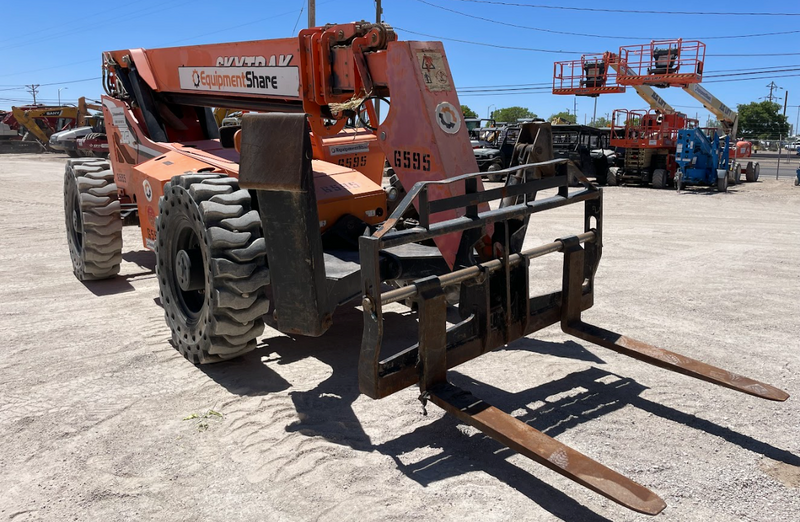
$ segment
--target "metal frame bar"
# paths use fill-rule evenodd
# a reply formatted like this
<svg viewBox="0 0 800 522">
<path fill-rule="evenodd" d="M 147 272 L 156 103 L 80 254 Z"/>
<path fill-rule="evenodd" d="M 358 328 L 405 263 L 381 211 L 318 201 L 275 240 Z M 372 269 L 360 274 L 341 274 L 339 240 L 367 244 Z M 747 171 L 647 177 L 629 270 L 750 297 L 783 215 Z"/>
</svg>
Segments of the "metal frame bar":
<svg viewBox="0 0 800 522">
<path fill-rule="evenodd" d="M 441 354 L 446 361 L 445 370 L 559 321 L 561 303 L 560 291 L 531 298 L 528 287 L 528 263 L 532 259 L 563 250 L 563 239 L 516 253 L 509 248 L 509 221 L 524 221 L 534 213 L 582 202 L 585 206 L 584 229 L 575 239 L 585 244 L 592 255 L 587 255 L 585 271 L 589 278 L 581 300 L 582 309 L 588 309 L 593 303 L 593 279 L 600 257 L 602 242 L 602 191 L 583 178 L 584 189 L 569 193 L 567 175 L 560 175 L 525 180 L 529 172 L 536 176 L 542 167 L 567 166 L 567 158 L 511 167 L 500 172 L 524 178 L 517 184 L 477 193 L 478 172 L 441 181 L 419 182 L 412 188 L 381 230 L 372 235 L 360 238 L 364 319 L 365 323 L 359 367 L 360 390 L 370 397 L 381 398 L 419 382 L 436 383 L 437 379 L 427 380 L 428 366 L 417 364 L 424 350 L 432 349 L 433 338 L 439 339 Z M 484 228 L 493 223 L 496 230 L 504 229 L 505 241 L 504 252 L 495 259 L 439 276 L 417 281 L 407 287 L 384 292 L 381 286 L 379 263 L 381 250 L 428 239 L 447 233 Z M 384 359 L 381 355 L 383 337 L 382 306 L 405 299 L 414 299 L 419 305 L 420 341 Z M 462 293 L 473 306 L 469 311 L 465 302 L 460 305 L 462 320 L 432 338 L 427 329 L 446 322 L 446 303 L 441 299 L 431 300 L 427 293 L 431 284 L 440 289 L 460 284 Z M 435 201 L 427 200 L 430 185 L 465 182 L 465 194 Z M 420 226 L 405 230 L 395 230 L 398 219 L 416 198 L 420 217 Z M 430 216 L 443 209 L 464 208 L 463 217 L 431 224 Z M 478 203 L 516 197 L 516 203 L 479 213 Z M 537 191 L 558 188 L 558 195 L 535 201 Z M 502 296 L 502 303 L 489 302 L 491 298 Z"/>
</svg>

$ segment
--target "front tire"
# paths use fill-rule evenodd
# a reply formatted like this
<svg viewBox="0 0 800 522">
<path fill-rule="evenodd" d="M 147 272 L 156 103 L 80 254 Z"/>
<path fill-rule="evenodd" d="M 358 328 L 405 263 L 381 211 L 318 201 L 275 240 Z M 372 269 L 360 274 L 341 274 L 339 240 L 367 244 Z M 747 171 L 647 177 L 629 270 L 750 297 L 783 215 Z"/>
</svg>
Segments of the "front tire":
<svg viewBox="0 0 800 522">
<path fill-rule="evenodd" d="M 496 182 L 503 181 L 504 176 L 501 174 L 495 174 L 493 173 L 503 169 L 503 165 L 497 162 L 493 162 L 487 169 L 487 177 L 489 181 Z"/>
<path fill-rule="evenodd" d="M 118 275 L 120 269 L 122 245 L 122 222 L 114 177 L 107 161 L 91 160 L 71 160 L 66 164 L 64 182 L 64 204 L 68 246 L 75 276 L 81 281 L 105 279 Z"/>
<path fill-rule="evenodd" d="M 269 282 L 269 273 L 266 263 L 266 244 L 262 234 L 260 216 L 251 206 L 250 193 L 238 187 L 238 180 L 216 175 L 186 175 L 174 177 L 164 188 L 164 195 L 159 202 L 159 215 L 157 219 L 157 259 L 156 270 L 167 324 L 170 328 L 174 347 L 194 364 L 212 363 L 236 357 L 255 349 L 257 337 L 264 331 L 263 315 L 270 310 L 266 292 Z"/>
<path fill-rule="evenodd" d="M 652 184 L 653 188 L 660 189 L 665 189 L 667 182 L 667 171 L 663 169 L 656 169 L 653 173 L 652 180 Z"/>
<path fill-rule="evenodd" d="M 717 188 L 719 192 L 727 192 L 728 184 L 728 180 L 727 175 L 724 176 L 720 178 L 717 178 Z"/>
</svg>

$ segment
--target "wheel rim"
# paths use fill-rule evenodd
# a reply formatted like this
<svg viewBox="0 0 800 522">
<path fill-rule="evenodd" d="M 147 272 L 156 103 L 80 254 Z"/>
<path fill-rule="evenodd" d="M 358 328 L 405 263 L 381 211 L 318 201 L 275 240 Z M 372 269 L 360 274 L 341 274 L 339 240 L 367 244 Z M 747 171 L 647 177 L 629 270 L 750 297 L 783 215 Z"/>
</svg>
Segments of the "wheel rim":
<svg viewBox="0 0 800 522">
<path fill-rule="evenodd" d="M 71 198 L 69 211 L 71 215 L 71 233 L 73 241 L 79 252 L 82 248 L 83 244 L 83 236 L 82 232 L 83 228 L 82 223 L 82 215 L 79 195 L 76 188 L 74 191 L 73 197 Z"/>
<path fill-rule="evenodd" d="M 187 319 L 187 323 L 196 323 L 201 315 L 206 301 L 205 285 L 193 285 L 189 282 L 198 280 L 205 281 L 206 267 L 206 259 L 202 252 L 200 239 L 188 219 L 182 218 L 171 250 L 168 254 L 175 264 L 175 268 L 172 272 L 172 278 L 171 285 L 176 296 L 182 313 Z"/>
</svg>

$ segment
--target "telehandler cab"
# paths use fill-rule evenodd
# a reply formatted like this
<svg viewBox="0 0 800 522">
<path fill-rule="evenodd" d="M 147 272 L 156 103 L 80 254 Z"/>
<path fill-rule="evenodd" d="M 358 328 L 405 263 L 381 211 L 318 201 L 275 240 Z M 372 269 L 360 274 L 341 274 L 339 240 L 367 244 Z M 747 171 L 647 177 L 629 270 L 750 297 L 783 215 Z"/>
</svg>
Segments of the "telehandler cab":
<svg viewBox="0 0 800 522">
<path fill-rule="evenodd" d="M 377 399 L 418 384 L 421 396 L 526 456 L 635 511 L 656 515 L 666 504 L 655 493 L 447 382 L 447 370 L 555 323 L 571 335 L 658 366 L 770 400 L 784 401 L 789 395 L 773 387 L 582 322 L 581 313 L 593 305 L 595 274 L 602 254 L 603 222 L 602 190 L 590 184 L 568 159 L 553 159 L 550 124 L 523 124 L 503 186 L 484 191 L 442 43 L 399 41 L 390 25 L 361 22 L 304 29 L 297 38 L 148 50 L 130 49 L 103 53 L 105 122 L 110 149 L 110 160 L 69 160 L 65 175 L 66 228 L 74 272 L 80 280 L 112 278 L 120 270 L 123 222 L 140 224 L 144 246 L 155 251 L 161 302 L 175 348 L 194 364 L 223 361 L 255 349 L 268 315 L 279 331 L 319 337 L 331 326 L 336 307 L 355 300 L 363 308 L 364 328 L 358 369 L 360 392 Z M 575 234 L 523 250 L 526 228 L 537 213 L 574 204 L 584 207 L 583 226 Z M 383 307 L 411 300 L 416 305 L 419 328 L 417 342 L 387 353 L 384 347 Z M 563 253 L 563 289 L 544 295 L 529 296 L 529 260 L 553 253 Z M 408 194 L 388 212 L 393 193 L 381 187 L 384 160 L 388 160 Z M 210 107 L 244 110 L 241 126 L 218 128 Z M 376 99 L 392 102 L 384 120 L 379 122 L 372 105 Z M 582 187 L 570 190 L 567 175 L 578 177 Z M 355 119 L 361 127 L 345 128 Z"/>
</svg>

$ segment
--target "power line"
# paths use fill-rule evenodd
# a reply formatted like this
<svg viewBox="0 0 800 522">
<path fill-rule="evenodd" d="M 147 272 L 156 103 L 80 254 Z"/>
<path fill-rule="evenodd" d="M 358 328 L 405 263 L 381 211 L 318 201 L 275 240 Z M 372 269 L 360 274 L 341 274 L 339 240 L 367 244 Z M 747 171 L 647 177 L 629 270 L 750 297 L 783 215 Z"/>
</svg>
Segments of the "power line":
<svg viewBox="0 0 800 522">
<path fill-rule="evenodd" d="M 612 9 L 592 8 L 565 6 L 558 6 L 538 4 L 527 4 L 510 2 L 495 0 L 456 0 L 463 2 L 498 5 L 539 9 L 566 10 L 592 12 L 626 13 L 635 14 L 683 15 L 712 16 L 800 16 L 800 13 L 762 12 L 715 12 L 683 11 L 662 11 L 640 10 Z"/>
<path fill-rule="evenodd" d="M 181 3 L 173 3 L 180 0 L 171 0 L 172 3 L 165 2 L 166 5 L 153 6 L 149 6 L 137 11 L 126 14 L 125 18 L 125 22 L 151 16 L 159 12 L 174 9 L 194 2 L 194 0 L 187 0 Z M 74 27 L 70 26 L 65 27 L 71 27 L 67 30 L 56 33 L 50 36 L 30 39 L 26 38 L 15 45 L 7 45 L 0 48 L 2 50 L 13 49 L 33 45 L 52 40 L 61 39 L 74 35 L 75 33 Z M 143 14 L 132 16 L 131 15 L 138 12 Z"/>
<path fill-rule="evenodd" d="M 399 30 L 407 33 L 445 41 L 450 41 L 472 45 L 494 48 L 532 52 L 548 53 L 582 55 L 583 54 L 596 54 L 596 52 L 588 51 L 571 51 L 543 49 L 523 47 L 507 46 L 476 41 L 451 38 L 417 32 L 397 26 L 393 26 Z M 705 57 L 762 57 L 785 56 L 800 56 L 800 52 L 794 53 L 747 53 L 725 54 L 707 53 Z"/>
<path fill-rule="evenodd" d="M 482 46 L 512 50 L 516 50 L 532 52 L 564 54 L 589 54 L 588 52 L 582 51 L 574 51 L 556 50 L 544 49 L 521 47 L 507 46 L 496 44 L 484 43 L 432 35 L 413 31 L 396 26 L 394 28 L 406 32 L 410 34 L 443 40 Z"/>
<path fill-rule="evenodd" d="M 664 37 L 656 37 L 650 36 L 644 37 L 605 35 L 571 32 L 554 30 L 516 24 L 470 14 L 457 10 L 438 5 L 424 0 L 415 0 L 418 2 L 435 8 L 462 16 L 483 21 L 508 27 L 556 34 L 605 39 L 630 40 L 658 40 L 669 39 Z M 713 40 L 711 39 L 735 39 L 759 37 L 784 35 L 800 33 L 800 30 L 751 34 L 744 35 L 702 36 L 687 37 L 683 39 Z"/>
<path fill-rule="evenodd" d="M 75 80 L 63 81 L 41 84 L 38 86 L 48 86 L 70 84 L 79 83 L 97 80 L 101 78 L 99 75 L 98 77 L 88 78 L 79 80 Z M 7 88 L 0 89 L 0 91 L 4 91 L 23 90 L 28 86 L 23 86 Z"/>
<path fill-rule="evenodd" d="M 800 56 L 800 52 L 795 53 L 746 53 L 724 54 L 706 54 L 707 57 L 711 56 L 714 57 L 762 57 L 785 56 Z"/>
<path fill-rule="evenodd" d="M 21 38 L 30 39 L 35 35 L 44 32 L 48 32 L 66 27 L 73 27 L 78 23 L 86 23 L 86 19 L 85 15 L 74 19 L 65 21 L 63 21 L 56 25 L 31 31 L 28 30 L 28 24 L 24 24 L 26 28 L 22 34 L 0 40 L 0 43 L 3 43 L 13 41 L 17 41 Z M 121 9 L 129 10 L 131 6 L 146 0 L 134 0 L 132 1 L 128 1 L 119 6 L 99 12 L 94 12 L 93 16 L 105 15 L 106 14 Z M 70 30 L 72 33 L 74 30 Z"/>
</svg>

